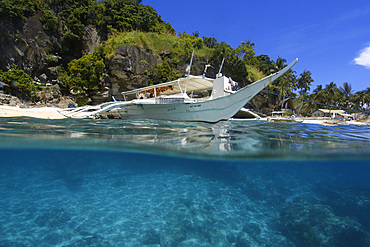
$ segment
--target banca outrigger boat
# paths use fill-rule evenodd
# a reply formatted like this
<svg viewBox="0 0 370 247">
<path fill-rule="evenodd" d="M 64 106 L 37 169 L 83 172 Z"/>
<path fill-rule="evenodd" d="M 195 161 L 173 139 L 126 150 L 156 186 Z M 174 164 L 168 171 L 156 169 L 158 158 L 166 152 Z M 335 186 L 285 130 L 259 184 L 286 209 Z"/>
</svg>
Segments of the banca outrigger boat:
<svg viewBox="0 0 370 247">
<path fill-rule="evenodd" d="M 103 103 L 95 106 L 86 106 L 64 109 L 59 111 L 63 116 L 74 118 L 100 118 L 113 113 L 123 119 L 150 119 L 165 120 L 188 121 L 216 122 L 229 119 L 234 115 L 259 92 L 294 66 L 298 59 L 296 59 L 283 69 L 236 91 L 231 90 L 230 78 L 223 76 L 219 73 L 216 79 L 207 78 L 203 75 L 197 76 L 192 75 L 169 82 L 154 85 L 125 92 L 121 92 L 125 101 L 116 101 Z M 186 92 L 194 92 L 202 90 L 212 90 L 211 95 L 207 98 L 192 98 Z M 127 100 L 130 96 L 135 98 L 131 100 Z"/>
</svg>

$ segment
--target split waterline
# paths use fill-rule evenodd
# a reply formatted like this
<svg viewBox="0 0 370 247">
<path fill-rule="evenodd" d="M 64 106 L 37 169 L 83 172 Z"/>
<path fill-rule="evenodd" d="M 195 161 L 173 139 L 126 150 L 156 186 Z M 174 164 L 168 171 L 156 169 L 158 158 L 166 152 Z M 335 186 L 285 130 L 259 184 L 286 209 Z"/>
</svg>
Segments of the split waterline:
<svg viewBox="0 0 370 247">
<path fill-rule="evenodd" d="M 228 121 L 215 124 L 144 120 L 80 120 L 76 119 L 44 120 L 29 118 L 0 118 L 0 148 L 1 152 L 0 179 L 0 246 L 244 246 L 272 245 L 277 246 L 369 246 L 370 218 L 370 126 L 326 126 L 306 124 L 278 124 L 252 121 Z"/>
</svg>

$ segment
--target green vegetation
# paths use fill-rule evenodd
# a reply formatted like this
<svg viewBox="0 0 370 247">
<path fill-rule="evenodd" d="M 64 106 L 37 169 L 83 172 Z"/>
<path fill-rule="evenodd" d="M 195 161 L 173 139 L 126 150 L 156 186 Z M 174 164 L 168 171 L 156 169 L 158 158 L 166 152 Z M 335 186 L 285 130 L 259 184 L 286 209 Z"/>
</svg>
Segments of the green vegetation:
<svg viewBox="0 0 370 247">
<path fill-rule="evenodd" d="M 81 106 L 87 104 L 91 92 L 95 91 L 99 89 L 99 83 L 101 82 L 103 75 L 105 71 L 105 66 L 103 60 L 93 55 L 86 55 L 81 58 L 73 60 L 68 64 L 68 70 L 66 71 L 60 68 L 59 73 L 60 73 L 60 77 L 65 84 L 66 87 L 71 89 L 77 96 L 76 103 Z"/>
<path fill-rule="evenodd" d="M 114 55 L 114 51 L 121 46 L 126 45 L 131 45 L 136 46 L 142 49 L 153 51 L 158 56 L 165 51 L 171 53 L 178 56 L 187 54 L 187 58 L 190 58 L 191 53 L 193 49 L 197 48 L 197 56 L 204 56 L 207 54 L 208 48 L 203 44 L 202 39 L 197 38 L 193 36 L 186 34 L 180 34 L 179 37 L 171 34 L 163 34 L 148 32 L 133 31 L 129 32 L 118 33 L 114 35 L 109 39 L 103 43 L 102 48 L 105 55 L 110 58 Z"/>
<path fill-rule="evenodd" d="M 245 65 L 246 67 L 246 72 L 248 75 L 248 76 L 247 80 L 249 81 L 253 81 L 251 82 L 257 81 L 261 79 L 265 76 L 260 70 L 254 67 L 249 65 Z"/>
<path fill-rule="evenodd" d="M 75 52 L 81 50 L 86 28 L 89 25 L 96 26 L 100 32 L 110 34 L 118 32 L 126 32 L 134 30 L 167 34 L 175 34 L 174 30 L 169 23 L 164 22 L 158 14 L 152 7 L 140 4 L 140 0 L 104 0 L 100 1 L 92 0 L 83 0 L 79 1 L 71 0 L 2 0 L 0 3 L 0 20 L 4 20 L 8 19 L 13 21 L 24 20 L 29 16 L 37 11 L 42 11 L 41 21 L 45 30 L 50 32 L 59 33 L 62 37 L 62 43 L 64 47 L 64 52 L 68 51 Z"/>
<path fill-rule="evenodd" d="M 149 78 L 150 85 L 162 83 L 172 81 L 177 79 L 182 76 L 180 75 L 176 69 L 171 69 L 170 64 L 167 59 L 166 61 L 165 61 L 161 64 L 155 65 L 153 70 L 149 72 L 148 76 Z"/>
<path fill-rule="evenodd" d="M 0 71 L 0 81 L 1 81 L 15 88 L 17 88 L 24 93 L 29 94 L 38 90 L 38 89 L 34 83 L 33 85 L 32 79 L 27 73 L 20 69 L 19 69 L 17 65 L 13 65 L 13 66 L 12 70 L 4 72 Z"/>
<path fill-rule="evenodd" d="M 286 59 L 278 57 L 274 62 L 267 54 L 256 55 L 255 44 L 248 40 L 242 42 L 238 47 L 234 48 L 224 42 L 219 42 L 213 37 L 200 37 L 196 31 L 192 34 L 182 33 L 177 34 L 170 24 L 165 22 L 152 7 L 141 4 L 141 0 L 83 0 L 79 1 L 71 0 L 1 0 L 0 5 L 0 21 L 8 21 L 21 24 L 30 16 L 37 14 L 41 16 L 40 20 L 46 33 L 54 38 L 46 41 L 47 47 L 40 48 L 47 54 L 43 57 L 45 61 L 57 64 L 63 62 L 58 69 L 59 78 L 67 89 L 77 95 L 77 104 L 82 105 L 88 103 L 91 93 L 99 89 L 106 67 L 104 62 L 114 58 L 116 49 L 126 44 L 150 51 L 162 58 L 162 63 L 153 66 L 153 70 L 146 72 L 150 85 L 173 80 L 181 76 L 177 69 L 188 63 L 193 49 L 195 49 L 194 61 L 200 67 L 208 61 L 212 66 L 207 72 L 209 77 L 214 77 L 223 59 L 225 58 L 223 73 L 236 81 L 240 82 L 240 86 L 244 86 L 265 76 L 278 71 L 286 66 Z M 307 69 L 297 76 L 296 71 L 290 70 L 271 85 L 267 90 L 278 95 L 269 96 L 271 102 L 278 110 L 288 96 L 330 105 L 367 110 L 370 106 L 370 88 L 354 94 L 349 83 L 344 83 L 342 87 L 338 87 L 333 81 L 324 87 L 320 85 L 310 93 L 313 81 L 311 72 Z M 15 66 L 11 71 L 0 73 L 0 80 L 16 87 L 21 91 L 30 93 L 38 90 L 32 81 L 31 76 Z M 95 27 L 103 41 L 101 46 L 95 48 L 94 55 L 82 56 L 84 47 L 87 26 Z M 308 102 L 293 101 L 299 113 L 308 115 L 318 108 L 316 104 Z M 20 41 L 24 38 L 17 33 L 14 37 L 16 41 Z M 140 63 L 147 64 L 143 59 Z"/>
<path fill-rule="evenodd" d="M 0 2 L 0 20 L 6 19 L 19 20 L 23 20 L 29 15 L 35 12 L 37 6 L 39 1 L 33 0 L 3 0 L 1 1 Z"/>
<path fill-rule="evenodd" d="M 43 24 L 43 28 L 47 31 L 50 31 L 57 30 L 60 24 L 60 22 L 54 11 L 49 7 L 51 6 L 44 6 L 42 12 L 43 10 L 43 14 L 40 20 Z"/>
<path fill-rule="evenodd" d="M 335 82 L 331 82 L 325 86 L 319 85 L 314 89 L 312 94 L 308 94 L 303 96 L 302 98 L 312 101 L 324 104 L 351 109 L 355 109 L 359 110 L 368 111 L 370 108 L 370 88 L 354 93 L 353 92 L 351 86 L 348 82 L 343 83 L 343 87 L 338 87 Z M 318 106 L 318 105 L 309 102 L 305 102 L 303 106 L 304 113 L 309 114 L 318 109 L 318 108 L 335 109 L 335 108 Z M 352 110 L 347 110 L 350 112 Z"/>
<path fill-rule="evenodd" d="M 235 49 L 224 42 L 218 43 L 216 39 L 207 37 L 199 38 L 197 33 L 190 35 L 185 33 L 181 33 L 177 36 L 173 35 L 148 32 L 133 31 L 129 32 L 118 33 L 112 36 L 99 47 L 95 50 L 106 58 L 111 59 L 115 54 L 115 50 L 124 45 L 131 45 L 154 52 L 158 56 L 164 53 L 170 55 L 170 61 L 167 61 L 171 67 L 175 66 L 180 63 L 185 64 L 189 62 L 193 48 L 195 51 L 195 59 L 202 60 L 208 60 L 215 67 L 219 67 L 224 56 L 226 61 L 224 67 L 225 73 L 232 75 L 234 79 L 243 83 L 244 85 L 255 80 L 263 77 L 263 73 L 254 64 L 258 64 L 258 60 L 252 55 L 256 53 L 250 42 L 245 42 L 249 45 L 243 43 Z M 169 74 L 161 78 L 172 78 Z M 252 59 L 255 59 L 253 64 Z"/>
</svg>

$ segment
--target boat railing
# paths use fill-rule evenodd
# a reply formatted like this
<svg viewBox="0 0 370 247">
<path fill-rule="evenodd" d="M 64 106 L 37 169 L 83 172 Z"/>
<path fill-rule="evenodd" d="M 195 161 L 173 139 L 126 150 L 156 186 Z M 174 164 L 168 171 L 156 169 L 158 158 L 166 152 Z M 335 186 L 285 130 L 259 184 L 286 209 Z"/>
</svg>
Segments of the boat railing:
<svg viewBox="0 0 370 247">
<path fill-rule="evenodd" d="M 185 101 L 185 99 L 183 98 L 157 98 L 155 101 L 156 104 L 169 104 L 180 103 L 184 103 Z"/>
<path fill-rule="evenodd" d="M 152 97 L 156 97 L 160 95 L 162 91 L 171 90 L 171 89 L 174 84 L 178 84 L 181 93 L 183 92 L 180 82 L 183 78 L 181 78 L 176 80 L 165 83 L 158 84 L 145 87 L 141 88 L 139 88 L 124 92 L 120 92 L 126 102 L 127 100 L 127 96 L 132 95 L 136 96 L 136 98 L 139 98 L 139 95 L 142 94 L 148 93 L 152 95 Z"/>
</svg>

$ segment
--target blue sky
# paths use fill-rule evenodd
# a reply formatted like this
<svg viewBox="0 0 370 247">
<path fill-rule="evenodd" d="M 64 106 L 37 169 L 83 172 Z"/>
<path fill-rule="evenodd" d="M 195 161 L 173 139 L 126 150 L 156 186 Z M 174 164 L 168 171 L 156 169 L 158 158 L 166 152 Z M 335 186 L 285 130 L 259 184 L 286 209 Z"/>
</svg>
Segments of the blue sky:
<svg viewBox="0 0 370 247">
<path fill-rule="evenodd" d="M 317 0 L 306 1 L 296 0 L 282 0 L 278 1 L 258 0 L 251 1 L 243 0 L 189 0 L 185 1 L 171 0 L 143 0 L 141 4 L 153 6 L 165 22 L 169 22 L 176 31 L 190 33 L 199 32 L 200 36 L 214 37 L 219 41 L 224 41 L 235 48 L 243 41 L 249 40 L 255 43 L 256 55 L 267 54 L 273 61 L 279 56 L 286 59 L 288 63 L 298 56 L 299 60 L 294 69 L 298 75 L 306 69 L 312 72 L 312 77 L 314 81 L 311 91 L 319 84 L 326 85 L 333 81 L 340 87 L 345 82 L 349 82 L 355 92 L 370 87 L 370 0 L 339 1 Z"/>
</svg>

